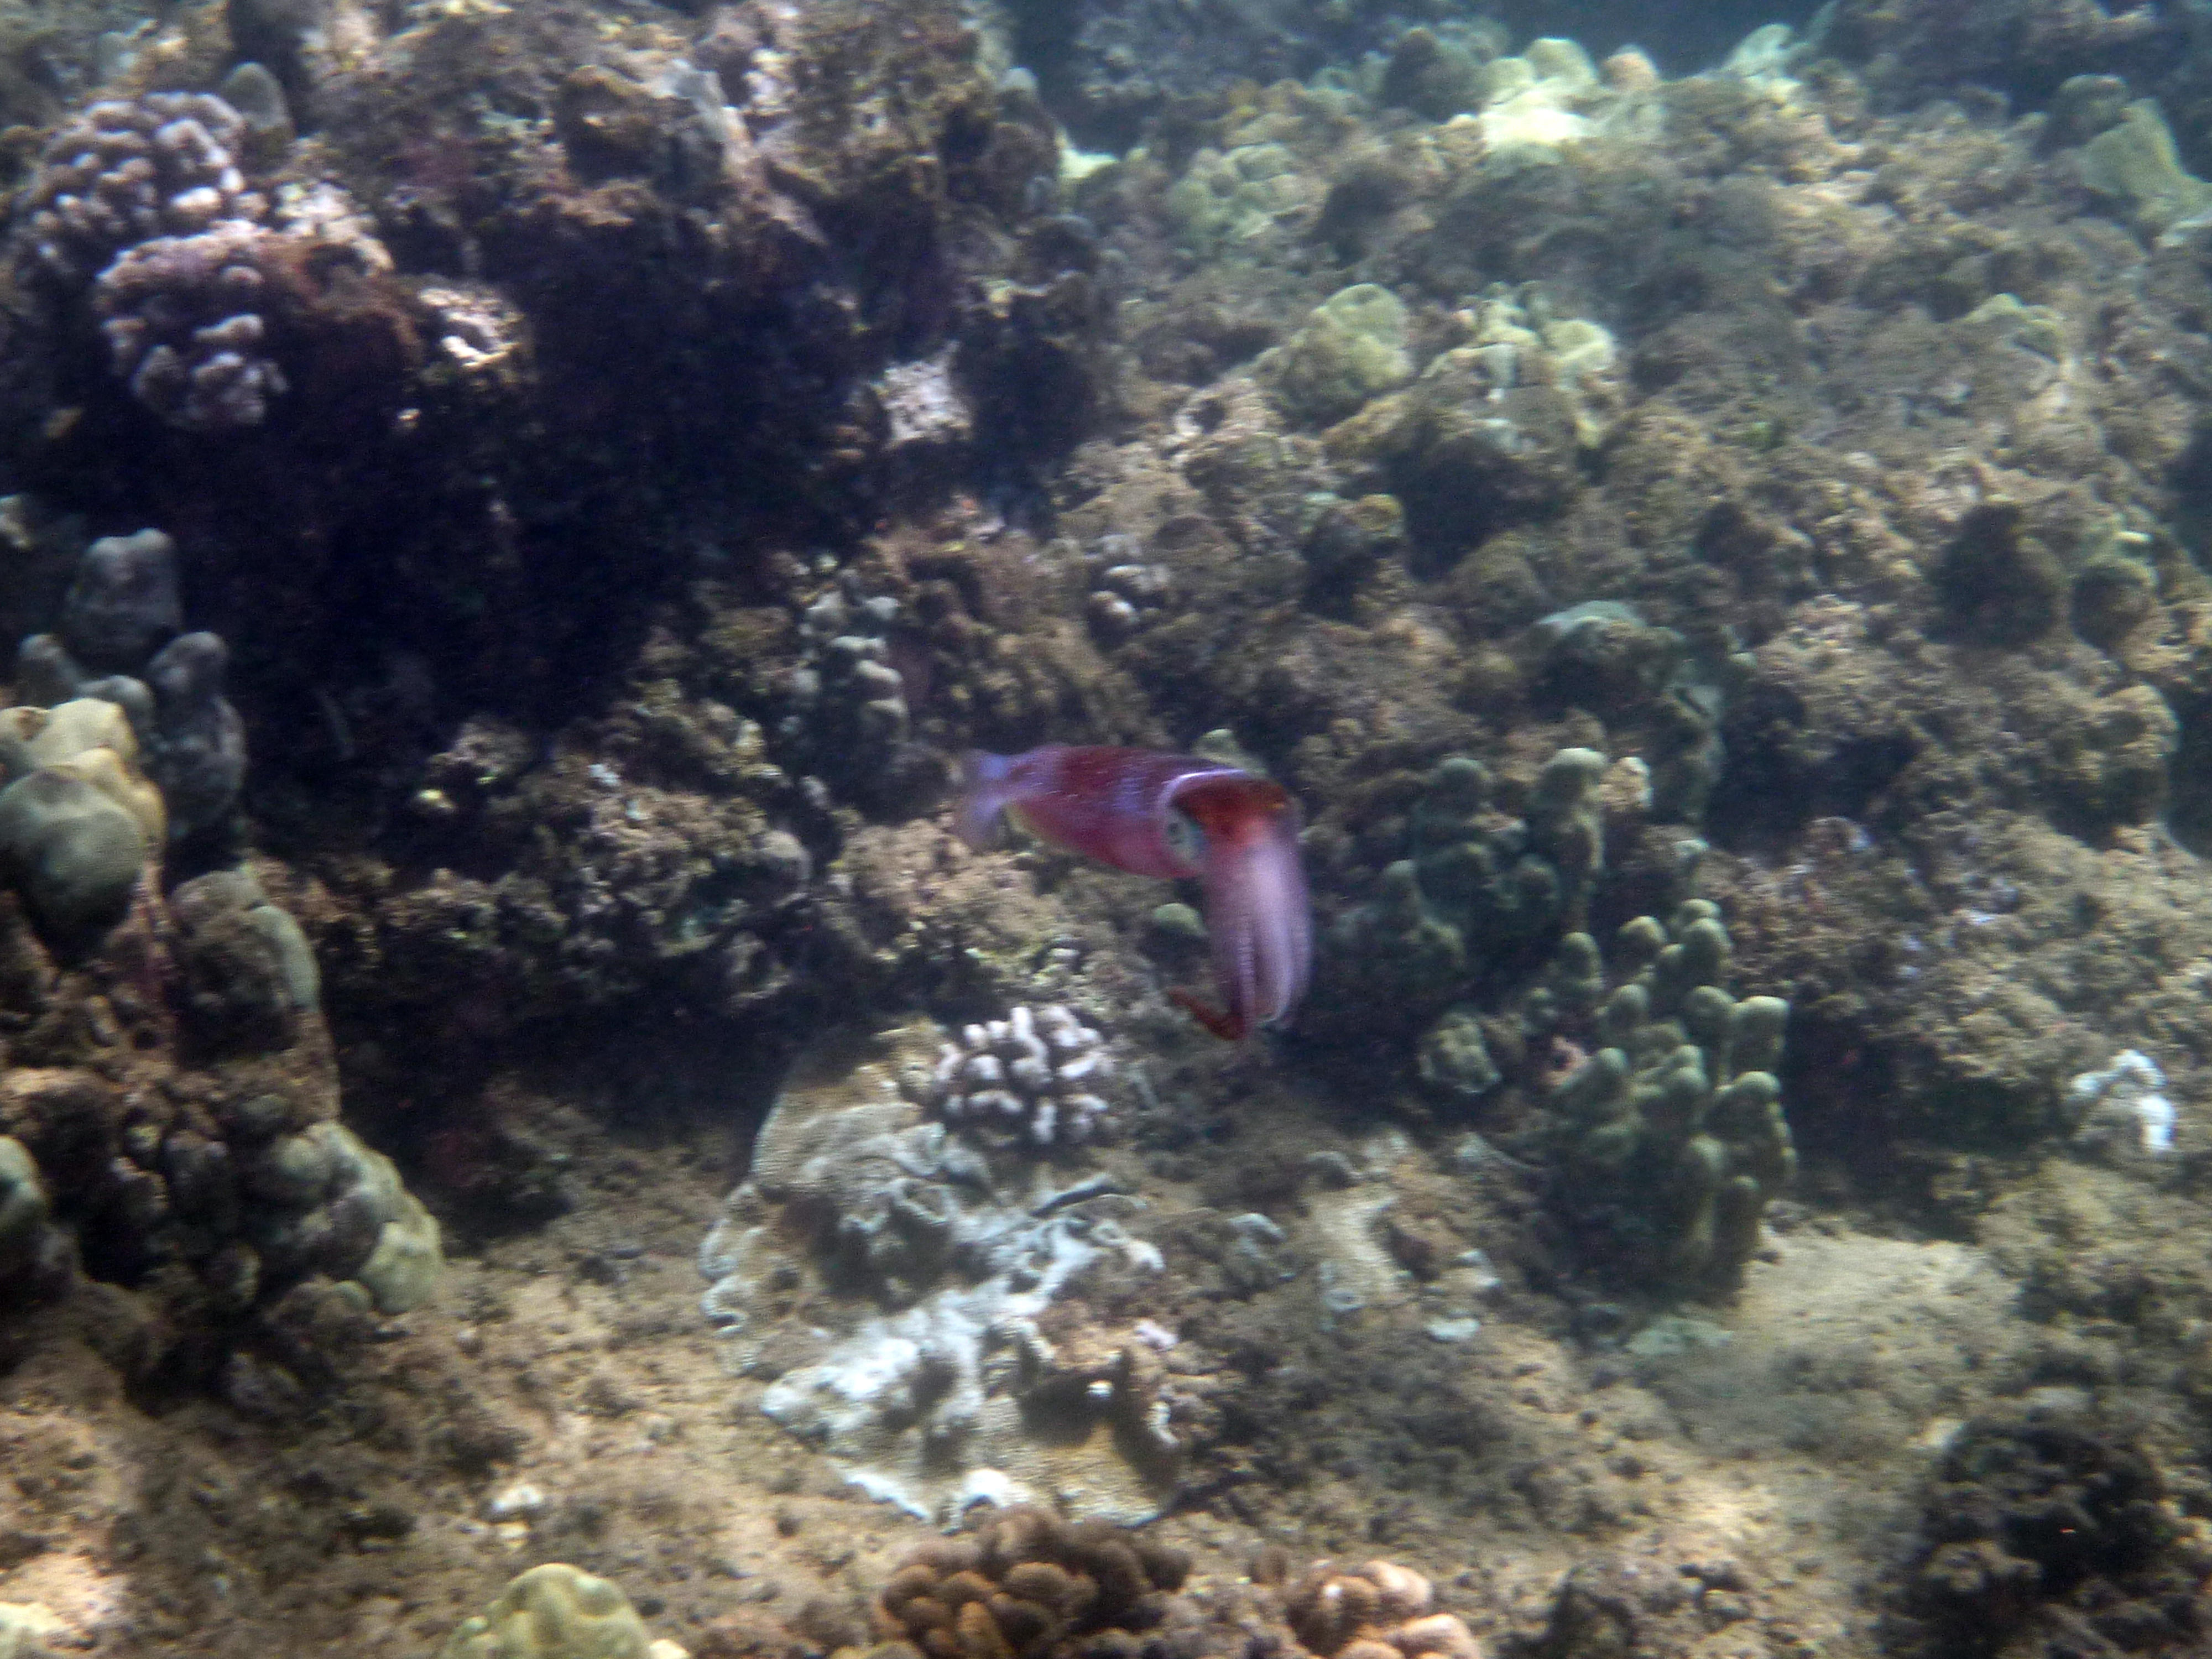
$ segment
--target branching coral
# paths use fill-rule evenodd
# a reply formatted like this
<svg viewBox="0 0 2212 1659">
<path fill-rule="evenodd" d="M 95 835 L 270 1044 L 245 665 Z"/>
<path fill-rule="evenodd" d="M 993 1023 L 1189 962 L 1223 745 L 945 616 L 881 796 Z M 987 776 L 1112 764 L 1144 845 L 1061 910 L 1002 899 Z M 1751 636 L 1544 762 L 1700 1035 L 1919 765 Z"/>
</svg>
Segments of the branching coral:
<svg viewBox="0 0 2212 1659">
<path fill-rule="evenodd" d="M 1731 947 L 1716 906 L 1693 899 L 1679 907 L 1669 927 L 1648 915 L 1626 924 L 1616 940 L 1615 960 L 1631 976 L 1596 1006 L 1592 1029 L 1600 1046 L 1557 1082 L 1550 1093 L 1566 1155 L 1570 1206 L 1631 1260 L 1657 1277 L 1684 1284 L 1729 1284 L 1756 1249 L 1759 1213 L 1794 1171 L 1795 1156 L 1775 1074 L 1790 1005 L 1771 996 L 1736 999 L 1721 987 Z M 1551 1014 L 1565 1018 L 1601 989 L 1597 945 L 1585 934 L 1563 940 Z"/>
<path fill-rule="evenodd" d="M 266 211 L 266 198 L 249 187 L 234 158 L 246 130 L 245 119 L 222 99 L 206 94 L 155 93 L 136 101 L 109 100 L 93 105 L 50 138 L 27 192 L 21 222 L 29 252 L 40 270 L 67 283 L 86 283 L 127 246 L 155 238 L 193 235 L 222 222 L 258 222 Z"/>
<path fill-rule="evenodd" d="M 959 1043 L 945 1042 L 927 1091 L 930 1105 L 955 1127 L 998 1139 L 1010 1139 L 1041 1147 L 1088 1139 L 1109 1109 L 1096 1091 L 1115 1069 L 1100 1034 L 1060 1005 L 1049 1005 L 1032 1013 L 1026 1006 L 1016 1006 L 1006 1018 L 964 1026 Z"/>
</svg>

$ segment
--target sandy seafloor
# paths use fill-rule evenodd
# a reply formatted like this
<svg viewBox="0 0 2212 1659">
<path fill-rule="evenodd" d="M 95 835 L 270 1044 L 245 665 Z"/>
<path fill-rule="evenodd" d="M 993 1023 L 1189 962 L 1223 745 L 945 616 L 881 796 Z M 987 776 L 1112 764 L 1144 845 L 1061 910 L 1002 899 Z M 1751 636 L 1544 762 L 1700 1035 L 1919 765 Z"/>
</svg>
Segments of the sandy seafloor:
<svg viewBox="0 0 2212 1659">
<path fill-rule="evenodd" d="M 312 1425 L 258 1422 L 227 1405 L 186 1401 L 150 1417 L 133 1407 L 93 1346 L 99 1303 L 42 1315 L 18 1338 L 30 1351 L 6 1380 L 13 1599 L 42 1601 L 104 1651 L 218 1655 L 424 1653 L 524 1565 L 558 1559 L 616 1578 L 663 1632 L 702 1652 L 811 1651 L 870 1639 L 867 1598 L 930 1529 L 864 1496 L 757 1411 L 760 1386 L 726 1376 L 701 1324 L 696 1242 L 721 1198 L 728 1133 L 618 1147 L 595 1124 L 556 1115 L 578 1167 L 579 1210 L 531 1234 L 459 1254 L 437 1305 L 371 1332 Z M 1194 1556 L 1193 1591 L 1239 1583 L 1268 1546 L 1313 1559 L 1386 1557 L 1431 1576 L 1443 1606 L 1502 1650 L 1776 1656 L 1872 1654 L 1881 1593 L 1916 1523 L 1910 1492 L 1961 1420 L 1994 1403 L 2078 1412 L 2093 1388 L 2117 1411 L 2154 1425 L 2172 1409 L 2157 1388 L 2132 1389 L 2112 1343 L 2062 1343 L 2015 1311 L 2022 1288 L 1986 1248 L 1873 1233 L 1808 1214 L 1769 1241 L 1738 1297 L 1650 1356 L 1600 1351 L 1509 1312 L 1467 1344 L 1439 1345 L 1383 1305 L 1334 1337 L 1354 1376 L 1322 1408 L 1264 1426 L 1264 1440 L 1307 1441 L 1319 1467 L 1288 1492 L 1252 1477 L 1180 1507 L 1152 1529 Z M 2094 1229 L 2100 1251 L 2149 1243 L 2186 1206 L 2070 1164 L 2055 1171 L 2073 1225 Z M 1396 1420 L 1426 1390 L 1480 1401 L 1443 1480 L 1419 1425 Z M 1572 1572 L 1624 1612 L 1620 1638 L 1556 1634 L 1562 1583 Z M 1310 1146 L 1361 1149 L 1286 1093 L 1270 1102 L 1270 1130 Z M 1401 1192 L 1418 1193 L 1434 1169 L 1408 1155 Z M 1154 1182 L 1146 1190 L 1167 1216 L 1188 1195 Z"/>
</svg>

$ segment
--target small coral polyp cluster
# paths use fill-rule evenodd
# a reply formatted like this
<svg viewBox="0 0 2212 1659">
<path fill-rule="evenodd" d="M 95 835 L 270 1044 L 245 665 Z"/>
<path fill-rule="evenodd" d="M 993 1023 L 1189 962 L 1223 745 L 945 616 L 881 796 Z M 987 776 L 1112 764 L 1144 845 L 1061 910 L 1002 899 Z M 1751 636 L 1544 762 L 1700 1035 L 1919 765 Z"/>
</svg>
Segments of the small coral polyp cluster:
<svg viewBox="0 0 2212 1659">
<path fill-rule="evenodd" d="M 1047 1005 L 1033 1013 L 1026 1005 L 1016 1005 L 1004 1018 L 964 1025 L 958 1042 L 945 1042 L 928 1085 L 929 1101 L 948 1122 L 975 1133 L 1024 1140 L 1039 1147 L 1088 1140 L 1109 1111 L 1108 1103 L 1096 1091 L 1113 1073 L 1114 1063 L 1100 1034 L 1060 1005 Z"/>
</svg>

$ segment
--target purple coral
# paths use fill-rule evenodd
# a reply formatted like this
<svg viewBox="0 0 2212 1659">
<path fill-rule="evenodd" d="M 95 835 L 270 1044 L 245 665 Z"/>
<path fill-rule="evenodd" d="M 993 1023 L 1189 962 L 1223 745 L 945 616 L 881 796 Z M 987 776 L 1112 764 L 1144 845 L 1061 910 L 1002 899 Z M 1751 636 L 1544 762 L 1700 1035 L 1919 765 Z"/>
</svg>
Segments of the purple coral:
<svg viewBox="0 0 2212 1659">
<path fill-rule="evenodd" d="M 201 432 L 258 424 L 266 416 L 269 400 L 285 391 L 285 377 L 267 349 L 267 328 L 262 312 L 270 285 L 266 270 L 274 232 L 234 221 L 190 236 L 155 237 L 128 250 L 100 273 L 92 298 L 115 368 L 143 403 L 173 425 Z"/>
<path fill-rule="evenodd" d="M 135 101 L 107 100 L 91 106 L 49 139 L 25 195 L 22 224 L 29 252 L 40 268 L 65 282 L 84 283 L 123 250 L 152 238 L 192 235 L 225 221 L 257 222 L 266 213 L 266 199 L 248 185 L 234 157 L 246 131 L 245 118 L 222 99 L 208 94 L 155 93 Z"/>
</svg>

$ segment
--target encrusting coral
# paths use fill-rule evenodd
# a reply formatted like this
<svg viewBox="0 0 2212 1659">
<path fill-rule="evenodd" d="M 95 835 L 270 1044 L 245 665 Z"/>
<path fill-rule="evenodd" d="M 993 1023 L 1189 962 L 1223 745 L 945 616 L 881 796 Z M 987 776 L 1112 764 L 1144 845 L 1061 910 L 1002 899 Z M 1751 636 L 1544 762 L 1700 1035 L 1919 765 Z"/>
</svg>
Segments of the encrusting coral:
<svg viewBox="0 0 2212 1659">
<path fill-rule="evenodd" d="M 1068 1523 L 1041 1510 L 1022 1507 L 999 1513 L 972 1534 L 927 1544 L 890 1579 L 876 1600 L 876 1621 L 888 1640 L 909 1645 L 932 1659 L 1089 1659 L 1134 1650 L 1140 1637 L 1161 1625 L 1188 1571 L 1182 1553 L 1105 1522 Z"/>
</svg>

